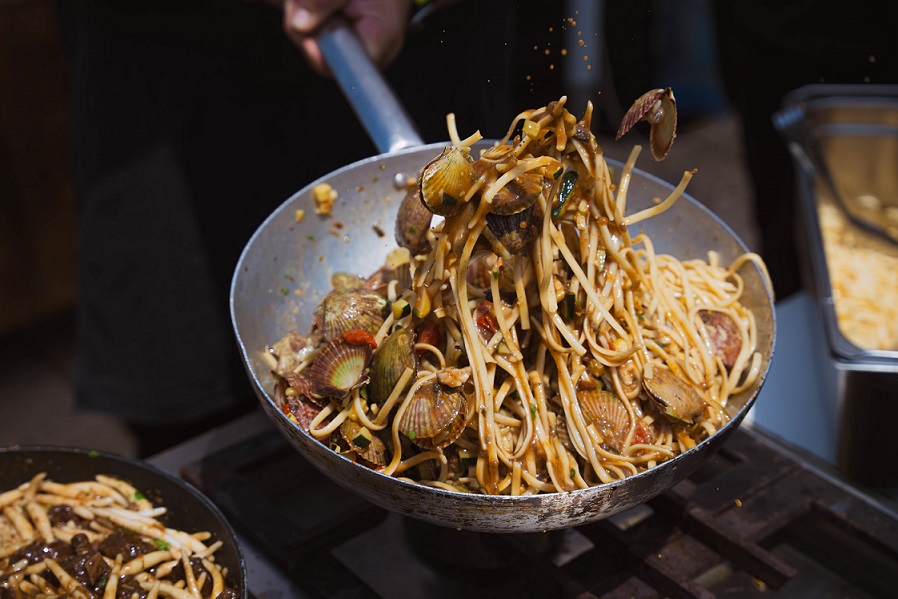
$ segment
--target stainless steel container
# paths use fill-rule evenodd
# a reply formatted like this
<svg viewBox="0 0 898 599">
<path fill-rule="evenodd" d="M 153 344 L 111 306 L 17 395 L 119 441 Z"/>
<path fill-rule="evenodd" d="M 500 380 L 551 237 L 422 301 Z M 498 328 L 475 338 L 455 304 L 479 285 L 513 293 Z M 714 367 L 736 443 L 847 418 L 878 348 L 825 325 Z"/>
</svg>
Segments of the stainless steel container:
<svg viewBox="0 0 898 599">
<path fill-rule="evenodd" d="M 828 352 L 839 383 L 838 466 L 859 483 L 880 487 L 898 485 L 898 445 L 895 441 L 892 417 L 898 404 L 898 347 L 873 348 L 857 341 L 860 337 L 846 330 L 837 313 L 837 301 L 844 301 L 833 288 L 845 289 L 844 272 L 835 262 L 843 257 L 825 251 L 822 214 L 837 214 L 848 232 L 876 257 L 898 258 L 898 244 L 868 229 L 864 220 L 872 214 L 862 212 L 873 206 L 881 215 L 898 213 L 898 86 L 877 86 L 813 85 L 800 88 L 784 98 L 783 109 L 774 116 L 774 124 L 786 140 L 794 158 L 801 227 L 805 240 L 807 280 L 814 294 L 829 347 Z M 863 273 L 859 261 L 857 273 L 898 294 L 898 269 Z M 879 310 L 884 314 L 895 306 L 886 296 L 880 297 Z M 880 216 L 880 225 L 890 219 Z"/>
</svg>

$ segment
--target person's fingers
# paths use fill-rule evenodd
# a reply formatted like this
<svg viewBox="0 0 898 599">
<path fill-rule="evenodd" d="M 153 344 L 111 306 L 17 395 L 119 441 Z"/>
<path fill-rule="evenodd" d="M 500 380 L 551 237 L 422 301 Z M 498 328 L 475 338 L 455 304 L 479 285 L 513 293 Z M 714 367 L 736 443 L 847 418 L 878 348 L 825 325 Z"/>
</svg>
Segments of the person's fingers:
<svg viewBox="0 0 898 599">
<path fill-rule="evenodd" d="M 343 10 L 357 32 L 364 47 L 371 58 L 379 67 L 384 68 L 393 62 L 401 51 L 409 15 L 410 3 L 404 0 L 352 0 L 346 4 Z"/>
<path fill-rule="evenodd" d="M 330 15 L 340 10 L 347 4 L 348 0 L 285 0 L 285 27 L 305 36 L 311 34 L 326 21 Z"/>
<path fill-rule="evenodd" d="M 356 31 L 365 50 L 379 67 L 384 68 L 394 61 L 402 48 L 411 3 L 406 0 L 286 0 L 284 6 L 284 28 L 287 35 L 303 53 L 311 67 L 320 74 L 328 75 L 329 71 L 316 42 L 310 36 L 335 12 L 341 11 Z"/>
</svg>

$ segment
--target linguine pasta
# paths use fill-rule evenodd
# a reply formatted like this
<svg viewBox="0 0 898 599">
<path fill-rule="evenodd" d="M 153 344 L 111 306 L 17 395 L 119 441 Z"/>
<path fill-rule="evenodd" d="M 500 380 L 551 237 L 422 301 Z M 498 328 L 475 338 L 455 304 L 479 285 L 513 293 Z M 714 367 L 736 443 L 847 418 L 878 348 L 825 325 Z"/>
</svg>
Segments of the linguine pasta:
<svg viewBox="0 0 898 599">
<path fill-rule="evenodd" d="M 668 209 L 683 192 L 693 173 L 687 172 L 669 197 L 640 212 L 627 213 L 627 195 L 639 147 L 635 148 L 615 183 L 591 130 L 592 104 L 580 120 L 566 110 L 564 99 L 517 115 L 505 138 L 477 157 L 471 148 L 480 134 L 461 139 L 449 115 L 450 148 L 424 169 L 411 193 L 446 219 L 427 229 L 419 248 L 411 244 L 390 254 L 385 268 L 366 280 L 342 276 L 319 308 L 310 336 L 292 333 L 268 349 L 268 356 L 277 381 L 275 396 L 290 419 L 337 452 L 386 474 L 453 491 L 513 495 L 569 491 L 619 480 L 673 458 L 713 434 L 727 421 L 728 397 L 756 384 L 761 366 L 754 315 L 740 303 L 744 285 L 738 270 L 748 262 L 765 269 L 758 255 L 748 253 L 727 265 L 711 250 L 706 260 L 682 260 L 656 251 L 651 239 L 627 228 Z M 428 196 L 430 182 L 468 168 L 456 155 L 466 156 L 472 173 L 455 192 L 450 180 Z M 338 384 L 334 372 L 350 363 L 359 363 L 358 378 Z M 416 228 L 404 222 L 405 206 L 400 209 L 397 238 Z M 369 303 L 385 317 L 366 323 Z M 346 311 L 349 330 L 334 327 Z M 375 292 L 384 298 L 384 306 L 369 298 Z"/>
</svg>

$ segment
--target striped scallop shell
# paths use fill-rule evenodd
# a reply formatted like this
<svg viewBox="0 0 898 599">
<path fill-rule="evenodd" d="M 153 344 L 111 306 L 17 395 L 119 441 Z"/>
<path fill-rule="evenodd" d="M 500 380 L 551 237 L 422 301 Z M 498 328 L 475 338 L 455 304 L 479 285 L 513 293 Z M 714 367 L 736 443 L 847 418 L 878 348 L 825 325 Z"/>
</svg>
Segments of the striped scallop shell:
<svg viewBox="0 0 898 599">
<path fill-rule="evenodd" d="M 434 380 L 425 383 L 419 387 L 411 400 L 398 424 L 399 430 L 417 445 L 425 449 L 443 448 L 454 442 L 462 434 L 466 423 L 467 401 L 465 397 L 460 391 L 448 388 Z"/>
<path fill-rule="evenodd" d="M 414 332 L 404 328 L 399 328 L 384 340 L 374 353 L 370 365 L 371 378 L 367 388 L 368 403 L 381 405 L 387 400 L 406 368 L 412 368 L 413 376 L 408 382 L 414 381 L 414 376 L 417 372 L 417 357 L 414 347 Z"/>
<path fill-rule="evenodd" d="M 652 154 L 656 161 L 663 160 L 668 153 L 676 136 L 677 115 L 675 99 L 671 88 L 652 90 L 644 94 L 634 102 L 622 120 L 615 139 L 618 140 L 640 121 L 644 120 L 650 123 L 650 145 Z"/>
<path fill-rule="evenodd" d="M 580 390 L 577 395 L 581 410 L 588 423 L 593 424 L 605 439 L 605 443 L 619 453 L 623 451 L 625 442 L 630 429 L 630 415 L 625 405 L 614 393 L 604 390 Z"/>
<path fill-rule="evenodd" d="M 387 300 L 376 292 L 366 289 L 354 289 L 352 290 L 332 291 L 326 295 L 315 311 L 315 318 L 316 326 L 327 341 L 340 338 L 343 332 L 352 329 L 362 329 L 375 336 L 385 319 L 388 308 Z"/>
<path fill-rule="evenodd" d="M 350 448 L 366 461 L 376 466 L 385 466 L 387 463 L 387 450 L 383 441 L 379 438 L 375 432 L 371 431 L 371 441 L 367 447 L 362 448 L 357 446 L 353 441 L 358 436 L 360 431 L 363 427 L 360 423 L 350 420 L 345 420 L 340 429 L 340 434 Z"/>
<path fill-rule="evenodd" d="M 372 356 L 372 350 L 369 344 L 352 345 L 336 339 L 324 347 L 309 368 L 309 378 L 312 395 L 323 398 L 342 398 L 354 388 L 365 382 L 367 368 Z"/>
</svg>

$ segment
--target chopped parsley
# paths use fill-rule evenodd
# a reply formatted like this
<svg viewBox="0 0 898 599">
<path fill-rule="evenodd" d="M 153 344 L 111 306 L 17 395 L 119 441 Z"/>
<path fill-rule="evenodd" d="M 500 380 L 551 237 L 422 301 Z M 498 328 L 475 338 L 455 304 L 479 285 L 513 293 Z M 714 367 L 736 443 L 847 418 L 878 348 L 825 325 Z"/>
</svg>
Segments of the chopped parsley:
<svg viewBox="0 0 898 599">
<path fill-rule="evenodd" d="M 161 539 L 153 539 L 153 543 L 158 549 L 163 551 L 171 549 L 171 544 Z"/>
<path fill-rule="evenodd" d="M 313 242 L 316 240 L 315 235 L 311 234 L 310 233 L 307 237 L 308 240 Z"/>
<path fill-rule="evenodd" d="M 538 408 L 535 404 L 531 404 L 530 406 L 531 414 L 532 419 L 536 419 L 537 415 Z"/>
</svg>

